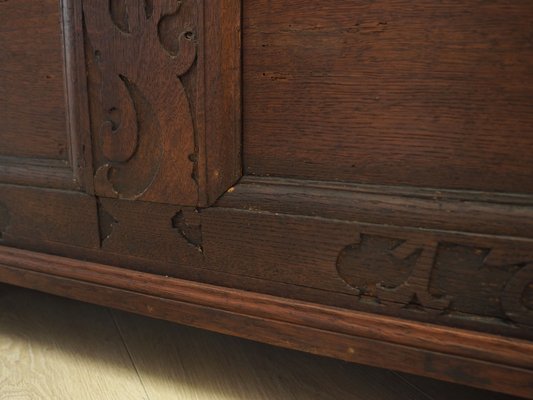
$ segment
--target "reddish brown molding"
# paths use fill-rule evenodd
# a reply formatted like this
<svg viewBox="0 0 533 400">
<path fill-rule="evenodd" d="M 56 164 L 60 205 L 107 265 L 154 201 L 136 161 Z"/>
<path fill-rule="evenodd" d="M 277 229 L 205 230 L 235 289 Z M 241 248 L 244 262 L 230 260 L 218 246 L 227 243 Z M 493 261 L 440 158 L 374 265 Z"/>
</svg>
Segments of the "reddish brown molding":
<svg viewBox="0 0 533 400">
<path fill-rule="evenodd" d="M 384 367 L 532 398 L 533 388 L 533 346 L 531 342 L 392 318 L 265 295 L 132 271 L 114 267 L 0 246 L 0 279 L 5 282 L 85 301 L 114 307 L 125 310 L 273 344 L 375 366 Z"/>
</svg>

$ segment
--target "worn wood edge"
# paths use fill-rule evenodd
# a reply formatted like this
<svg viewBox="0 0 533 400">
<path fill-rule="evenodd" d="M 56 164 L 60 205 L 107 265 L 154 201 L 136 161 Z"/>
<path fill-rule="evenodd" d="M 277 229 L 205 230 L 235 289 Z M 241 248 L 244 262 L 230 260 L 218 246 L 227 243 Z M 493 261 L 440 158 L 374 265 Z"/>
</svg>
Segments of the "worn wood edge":
<svg viewBox="0 0 533 400">
<path fill-rule="evenodd" d="M 3 163 L 0 159 L 0 184 L 25 185 L 29 185 L 43 188 L 77 190 L 78 186 L 77 182 L 73 174 L 73 169 L 66 164 L 62 165 L 55 160 L 51 160 L 50 165 L 46 165 L 44 160 L 19 159 L 20 163 Z"/>
<path fill-rule="evenodd" d="M 203 144 L 203 152 L 200 157 L 202 161 L 200 178 L 205 182 L 205 191 L 200 194 L 199 206 L 204 207 L 210 206 L 242 177 L 242 28 L 242 0 L 229 0 L 223 3 L 212 3 L 202 8 L 201 21 L 203 36 L 199 56 L 204 70 L 200 100 L 203 105 L 198 119 L 203 125 L 203 135 L 198 135 L 199 144 Z M 226 118 L 230 118 L 231 124 L 224 123 Z M 220 150 L 213 153 L 213 149 Z"/>
<path fill-rule="evenodd" d="M 319 182 L 302 180 L 245 176 L 216 202 L 216 207 L 319 217 L 338 220 L 391 225 L 427 229 L 476 233 L 498 236 L 533 238 L 533 196 L 482 192 L 368 185 L 359 185 L 331 182 Z"/>
<path fill-rule="evenodd" d="M 69 142 L 69 158 L 73 174 L 73 181 L 78 189 L 82 189 L 90 194 L 94 193 L 93 182 L 91 141 L 90 135 L 88 99 L 86 95 L 87 91 L 87 76 L 83 42 L 82 11 L 81 2 L 74 0 L 60 0 L 61 18 L 64 63 L 65 104 L 67 116 L 67 135 Z"/>
<path fill-rule="evenodd" d="M 353 311 L 245 291 L 122 269 L 110 266 L 0 246 L 0 281 L 72 298 L 143 314 L 268 343 L 375 366 L 382 367 L 529 397 L 533 391 L 533 343 L 528 341 L 446 327 Z"/>
<path fill-rule="evenodd" d="M 241 180 L 240 184 L 259 185 L 277 185 L 346 191 L 373 194 L 385 194 L 405 197 L 420 198 L 472 201 L 505 204 L 520 204 L 533 206 L 533 195 L 529 194 L 494 192 L 490 192 L 474 190 L 445 189 L 429 187 L 398 186 L 374 184 L 358 184 L 349 182 L 335 181 L 323 181 L 298 179 L 281 177 L 259 176 L 247 175 Z"/>
</svg>

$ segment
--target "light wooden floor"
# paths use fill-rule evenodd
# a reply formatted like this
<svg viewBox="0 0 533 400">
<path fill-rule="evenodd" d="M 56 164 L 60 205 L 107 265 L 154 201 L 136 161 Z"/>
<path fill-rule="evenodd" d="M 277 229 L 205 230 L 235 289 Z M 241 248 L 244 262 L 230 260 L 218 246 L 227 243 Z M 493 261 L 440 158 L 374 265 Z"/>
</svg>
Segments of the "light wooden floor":
<svg viewBox="0 0 533 400">
<path fill-rule="evenodd" d="M 213 400 L 224 399 L 253 400 L 316 399 L 401 400 L 405 399 L 466 400 L 511 400 L 511 397 L 339 361 L 282 349 L 82 303 L 10 286 L 0 284 L 0 399 L 44 399 L 63 400 L 105 399 L 149 400 L 184 399 Z"/>
</svg>

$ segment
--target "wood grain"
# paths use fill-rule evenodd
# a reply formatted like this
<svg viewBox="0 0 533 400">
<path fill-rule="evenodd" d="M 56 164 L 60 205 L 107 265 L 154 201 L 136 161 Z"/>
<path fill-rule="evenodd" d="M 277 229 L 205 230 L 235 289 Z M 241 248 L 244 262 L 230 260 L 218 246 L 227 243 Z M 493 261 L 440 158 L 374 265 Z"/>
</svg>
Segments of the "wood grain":
<svg viewBox="0 0 533 400">
<path fill-rule="evenodd" d="M 287 215 L 302 215 L 334 220 L 365 222 L 419 228 L 490 234 L 518 237 L 533 237 L 533 197 L 525 195 L 504 195 L 495 193 L 428 189 L 395 186 L 364 185 L 279 178 L 255 177 L 246 176 L 229 192 L 216 203 L 217 207 L 276 213 Z"/>
<path fill-rule="evenodd" d="M 504 192 L 533 193 L 533 138 L 531 134 L 533 97 L 532 3 L 499 1 L 409 1 L 290 1 L 246 0 L 244 4 L 243 36 L 244 104 L 244 161 L 246 174 L 390 185 L 481 190 Z"/>
<path fill-rule="evenodd" d="M 145 1 L 108 2 L 109 1 L 84 1 L 85 41 L 95 168 L 94 178 L 96 194 L 103 197 L 193 206 L 211 204 L 240 177 L 240 2 L 232 0 L 221 5 L 189 0 L 184 1 L 162 0 L 145 7 Z"/>
<path fill-rule="evenodd" d="M 439 328 L 428 325 L 330 307 L 312 306 L 308 303 L 233 289 L 225 288 L 138 272 L 132 272 L 119 268 L 81 261 L 74 261 L 64 258 L 0 246 L 0 262 L 7 266 L 60 275 L 70 278 L 105 285 L 107 276 L 114 276 L 114 285 L 123 289 L 138 291 L 148 294 L 156 293 L 175 300 L 197 303 L 211 307 L 217 307 L 248 315 L 259 315 L 266 318 L 278 319 L 296 324 L 304 323 L 327 330 L 340 330 L 344 333 L 374 338 L 405 345 L 416 342 L 416 346 L 452 353 L 456 355 L 466 355 L 489 360 L 505 360 L 512 365 L 529 367 L 533 366 L 528 352 L 532 345 L 527 341 L 517 341 L 492 335 L 487 335 L 443 327 Z M 326 312 L 334 317 L 330 320 L 322 320 L 320 314 Z M 76 270 L 68 270 L 73 261 L 77 264 Z M 480 347 L 479 341 L 485 340 L 488 348 Z M 43 264 L 53 259 L 53 265 L 47 268 Z M 290 312 L 282 313 L 290 302 Z"/>
<path fill-rule="evenodd" d="M 463 196 L 462 192 L 400 191 L 394 194 L 394 188 L 369 191 L 365 188 L 342 185 L 317 185 L 310 182 L 246 178 L 218 202 L 216 207 L 201 209 L 154 203 L 101 198 L 97 200 L 85 195 L 8 186 L 0 196 L 5 216 L 0 227 L 5 244 L 157 274 L 357 310 L 523 338 L 533 338 L 530 289 L 533 243 L 529 236 L 532 221 L 526 196 L 498 196 L 491 198 L 484 194 Z"/>
<path fill-rule="evenodd" d="M 528 2 L 427 0 L 414 4 L 405 0 L 319 1 L 256 0 L 211 2 L 197 0 L 39 1 L 35 3 L 0 1 L 0 66 L 3 101 L 9 103 L 0 113 L 5 145 L 0 153 L 0 189 L 0 244 L 63 255 L 67 258 L 0 248 L 0 280 L 295 349 L 522 395 L 531 396 L 533 317 L 533 191 L 532 135 L 533 7 Z M 248 176 L 241 177 L 241 160 Z M 241 148 L 241 120 L 245 131 Z"/>
<path fill-rule="evenodd" d="M 0 184 L 0 202 L 4 212 L 0 229 L 0 239 L 7 243 L 15 244 L 24 237 L 43 242 L 55 242 L 90 248 L 97 248 L 99 244 L 97 205 L 94 197 L 77 192 L 30 188 L 20 186 Z"/>
<path fill-rule="evenodd" d="M 29 399 L 81 399 L 148 399 L 132 365 L 125 347 L 108 311 L 91 305 L 64 301 L 58 298 L 33 292 L 24 292 L 2 285 L 0 289 L 0 399 L 5 400 L 20 398 Z"/>
<path fill-rule="evenodd" d="M 92 191 L 91 154 L 86 98 L 84 49 L 77 44 L 81 37 L 81 10 L 79 2 L 67 0 L 62 1 L 41 0 L 34 2 L 0 2 L 0 122 L 0 139 L 2 143 L 0 150 L 0 182 L 43 187 Z"/>
<path fill-rule="evenodd" d="M 68 160 L 68 141 L 66 131 L 65 90 L 65 82 L 60 8 L 57 0 L 23 0 L 14 2 L 10 1 L 0 3 L 0 119 L 2 123 L 0 130 L 0 155 L 29 158 L 41 158 L 59 160 Z"/>
<path fill-rule="evenodd" d="M 193 398 L 205 400 L 235 399 L 255 399 L 260 400 L 281 399 L 303 399 L 316 400 L 339 399 L 368 400 L 427 399 L 424 394 L 406 384 L 390 371 L 350 364 L 292 351 L 277 349 L 265 345 L 156 320 L 152 320 L 126 313 L 114 311 L 119 326 L 151 400 L 156 400 Z"/>
<path fill-rule="evenodd" d="M 58 298 L 46 294 L 0 284 L 0 361 L 1 381 L 0 399 L 26 398 L 43 400 L 120 398 L 157 400 L 174 399 L 188 400 L 311 399 L 380 400 L 384 399 L 413 400 L 454 398 L 460 400 L 512 400 L 512 397 L 423 378 L 404 375 L 381 369 L 352 364 L 244 340 L 171 323 Z"/>
<path fill-rule="evenodd" d="M 204 15 L 204 51 L 205 79 L 203 112 L 205 119 L 205 139 L 200 135 L 198 139 L 198 146 L 204 149 L 205 155 L 199 154 L 199 168 L 205 168 L 205 173 L 200 172 L 199 176 L 205 175 L 207 188 L 204 200 L 201 200 L 200 205 L 212 204 L 235 183 L 242 177 L 242 110 L 241 102 L 242 80 L 241 10 L 243 2 L 239 0 L 226 0 L 217 2 L 205 2 Z M 206 162 L 201 162 L 204 157 Z"/>
</svg>

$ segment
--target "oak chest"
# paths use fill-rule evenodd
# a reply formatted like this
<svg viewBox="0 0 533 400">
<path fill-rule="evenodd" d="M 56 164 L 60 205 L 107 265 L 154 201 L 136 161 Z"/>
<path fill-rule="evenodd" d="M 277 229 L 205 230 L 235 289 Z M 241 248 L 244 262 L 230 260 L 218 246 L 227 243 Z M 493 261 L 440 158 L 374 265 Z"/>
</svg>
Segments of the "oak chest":
<svg viewBox="0 0 533 400">
<path fill-rule="evenodd" d="M 285 0 L 14 0 L 0 2 L 0 281 L 287 347 L 533 398 L 533 51 L 533 3 L 529 1 Z"/>
</svg>

